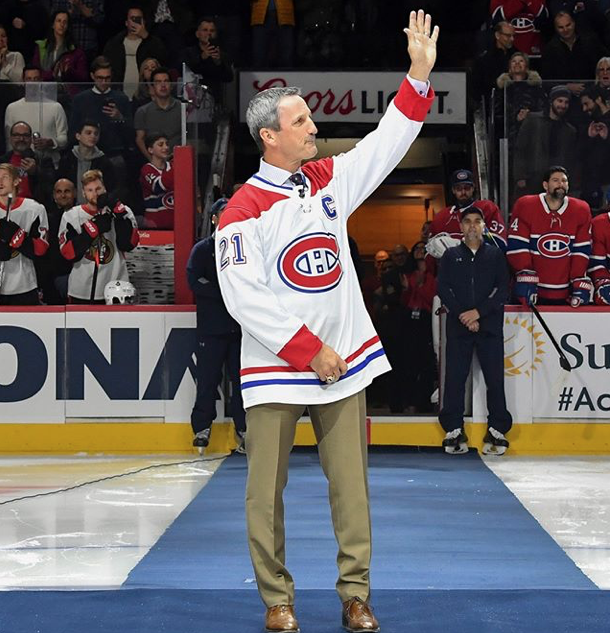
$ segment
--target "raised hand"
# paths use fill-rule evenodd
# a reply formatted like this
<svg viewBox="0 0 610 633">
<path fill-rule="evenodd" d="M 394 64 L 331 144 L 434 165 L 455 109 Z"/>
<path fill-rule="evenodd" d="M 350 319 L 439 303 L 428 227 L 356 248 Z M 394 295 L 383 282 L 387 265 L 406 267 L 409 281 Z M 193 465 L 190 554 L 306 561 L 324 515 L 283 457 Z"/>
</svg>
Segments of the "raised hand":
<svg viewBox="0 0 610 633">
<path fill-rule="evenodd" d="M 409 70 L 409 75 L 414 79 L 423 81 L 427 81 L 436 60 L 436 44 L 439 33 L 439 27 L 436 25 L 432 31 L 431 18 L 430 14 L 425 14 L 422 9 L 417 12 L 411 10 L 409 21 L 409 27 L 404 29 L 408 39 L 408 52 L 411 59 L 411 66 Z"/>
</svg>

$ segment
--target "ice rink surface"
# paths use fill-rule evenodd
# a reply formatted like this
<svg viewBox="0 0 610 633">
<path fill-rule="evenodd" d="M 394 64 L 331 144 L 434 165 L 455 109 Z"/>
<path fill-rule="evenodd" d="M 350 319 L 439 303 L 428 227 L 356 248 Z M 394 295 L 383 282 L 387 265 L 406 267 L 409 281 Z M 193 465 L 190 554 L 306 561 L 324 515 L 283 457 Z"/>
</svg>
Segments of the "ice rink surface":
<svg viewBox="0 0 610 633">
<path fill-rule="evenodd" d="M 180 456 L 109 457 L 88 455 L 65 457 L 0 457 L 0 589 L 115 589 L 121 586 L 130 572 L 209 480 L 221 463 L 223 456 L 207 456 L 203 462 L 191 453 Z M 610 457 L 508 457 L 488 458 L 484 462 L 504 483 L 527 510 L 585 574 L 601 589 L 610 589 Z M 45 493 L 116 475 L 124 475 L 64 492 L 5 503 L 13 499 Z M 134 474 L 129 474 L 150 466 L 156 466 Z"/>
</svg>

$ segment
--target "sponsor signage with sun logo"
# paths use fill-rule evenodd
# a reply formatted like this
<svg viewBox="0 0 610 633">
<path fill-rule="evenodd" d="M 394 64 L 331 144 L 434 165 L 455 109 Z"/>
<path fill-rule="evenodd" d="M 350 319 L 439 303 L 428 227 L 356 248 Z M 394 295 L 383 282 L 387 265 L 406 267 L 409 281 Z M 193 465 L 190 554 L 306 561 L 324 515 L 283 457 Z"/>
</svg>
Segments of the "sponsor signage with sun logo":
<svg viewBox="0 0 610 633">
<path fill-rule="evenodd" d="M 546 342 L 543 331 L 537 329 L 529 317 L 524 317 L 520 314 L 513 315 L 509 313 L 505 315 L 504 330 L 505 351 L 504 362 L 504 372 L 507 377 L 523 375 L 530 377 L 543 362 L 543 357 L 546 353 L 545 348 Z M 526 332 L 528 337 L 521 336 Z"/>
</svg>

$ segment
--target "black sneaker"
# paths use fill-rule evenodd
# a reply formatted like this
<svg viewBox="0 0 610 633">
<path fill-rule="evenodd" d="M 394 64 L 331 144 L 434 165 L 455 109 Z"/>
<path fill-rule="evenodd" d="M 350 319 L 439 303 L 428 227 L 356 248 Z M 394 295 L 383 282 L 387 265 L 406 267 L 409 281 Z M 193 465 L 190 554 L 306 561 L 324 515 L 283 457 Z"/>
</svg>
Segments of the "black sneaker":
<svg viewBox="0 0 610 633">
<path fill-rule="evenodd" d="M 499 456 L 505 453 L 509 446 L 509 442 L 503 434 L 492 427 L 489 427 L 483 441 L 482 451 L 484 455 L 492 455 Z"/>
<path fill-rule="evenodd" d="M 461 427 L 452 431 L 448 432 L 443 440 L 442 446 L 447 454 L 462 454 L 468 452 L 468 439 Z"/>
</svg>

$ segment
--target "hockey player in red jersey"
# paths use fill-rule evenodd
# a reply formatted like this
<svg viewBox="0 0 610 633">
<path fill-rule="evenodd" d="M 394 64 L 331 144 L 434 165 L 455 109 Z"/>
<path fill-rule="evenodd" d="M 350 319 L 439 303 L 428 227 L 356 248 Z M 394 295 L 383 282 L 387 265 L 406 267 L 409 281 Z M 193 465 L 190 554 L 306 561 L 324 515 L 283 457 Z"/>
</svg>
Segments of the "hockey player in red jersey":
<svg viewBox="0 0 610 633">
<path fill-rule="evenodd" d="M 592 221 L 592 252 L 589 264 L 588 274 L 593 281 L 595 290 L 594 298 L 596 305 L 610 305 L 610 212 L 606 212 L 595 217 Z"/>
<path fill-rule="evenodd" d="M 476 200 L 474 180 L 472 172 L 466 169 L 459 169 L 453 173 L 451 179 L 452 191 L 456 204 L 442 209 L 435 214 L 430 229 L 430 239 L 428 243 L 426 260 L 427 268 L 435 274 L 436 268 L 436 259 L 441 257 L 446 247 L 453 246 L 462 241 L 461 214 L 467 207 L 474 206 L 481 210 L 484 218 L 486 240 L 506 251 L 506 228 L 500 209 L 491 200 Z M 445 245 L 440 248 L 436 248 L 435 242 L 440 242 Z M 453 240 L 446 240 L 447 235 Z"/>
<path fill-rule="evenodd" d="M 549 19 L 549 14 L 546 0 L 491 0 L 490 10 L 494 24 L 503 21 L 509 22 L 515 29 L 514 45 L 518 50 L 527 54 L 531 57 L 540 57 L 541 53 L 542 36 L 540 32 L 540 26 Z"/>
<path fill-rule="evenodd" d="M 586 274 L 591 252 L 591 215 L 589 205 L 582 200 L 568 197 L 569 182 L 566 168 L 559 166 L 549 168 L 543 182 L 544 194 L 522 196 L 516 201 L 512 213 L 509 228 L 507 257 L 516 275 L 514 294 L 519 301 L 530 304 L 538 303 L 560 305 L 569 302 L 573 308 L 590 302 L 593 286 Z"/>
<path fill-rule="evenodd" d="M 46 211 L 42 205 L 32 199 L 17 197 L 20 181 L 18 169 L 13 164 L 3 163 L 0 167 L 0 305 L 39 305 L 36 274 L 33 260 L 45 254 L 48 248 L 47 234 L 48 230 L 48 221 Z"/>
</svg>

